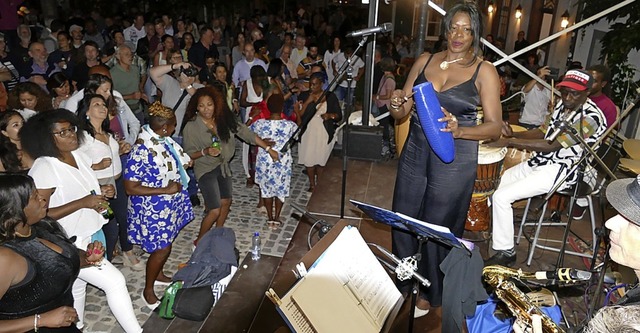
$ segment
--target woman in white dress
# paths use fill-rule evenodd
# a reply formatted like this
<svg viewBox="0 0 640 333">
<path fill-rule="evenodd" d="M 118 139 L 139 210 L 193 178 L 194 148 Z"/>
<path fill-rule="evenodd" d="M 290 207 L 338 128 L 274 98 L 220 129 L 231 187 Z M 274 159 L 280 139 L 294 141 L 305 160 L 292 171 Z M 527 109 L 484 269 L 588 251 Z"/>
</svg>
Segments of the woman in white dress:
<svg viewBox="0 0 640 333">
<path fill-rule="evenodd" d="M 298 163 L 305 165 L 310 184 L 308 191 L 312 192 L 315 188 L 319 178 L 335 144 L 335 132 L 337 123 L 342 119 L 342 114 L 339 102 L 336 96 L 331 91 L 319 101 L 323 91 L 322 87 L 325 82 L 324 73 L 315 73 L 311 75 L 309 91 L 302 93 L 299 98 L 298 116 L 303 132 L 299 149 L 299 158 Z"/>
</svg>

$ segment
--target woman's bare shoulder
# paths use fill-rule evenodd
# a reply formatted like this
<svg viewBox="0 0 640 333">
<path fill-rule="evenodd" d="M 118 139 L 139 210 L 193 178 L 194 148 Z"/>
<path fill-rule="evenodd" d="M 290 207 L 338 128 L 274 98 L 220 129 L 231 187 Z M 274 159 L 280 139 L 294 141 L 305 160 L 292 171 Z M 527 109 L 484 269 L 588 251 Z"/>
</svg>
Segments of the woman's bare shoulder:
<svg viewBox="0 0 640 333">
<path fill-rule="evenodd" d="M 478 79 L 482 81 L 482 80 L 489 79 L 498 79 L 498 74 L 496 69 L 493 63 L 483 60 L 481 60 L 480 67 L 478 74 Z"/>
</svg>

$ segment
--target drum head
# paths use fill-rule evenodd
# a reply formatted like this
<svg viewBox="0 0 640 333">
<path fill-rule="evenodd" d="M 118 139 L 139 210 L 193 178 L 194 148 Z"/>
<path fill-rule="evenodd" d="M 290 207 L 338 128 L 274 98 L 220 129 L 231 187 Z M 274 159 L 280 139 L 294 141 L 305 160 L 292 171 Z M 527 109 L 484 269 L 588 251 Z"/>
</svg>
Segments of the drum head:
<svg viewBox="0 0 640 333">
<path fill-rule="evenodd" d="M 621 158 L 620 161 L 620 168 L 626 171 L 629 171 L 636 174 L 640 174 L 640 160 Z"/>
<path fill-rule="evenodd" d="M 640 140 L 634 139 L 626 139 L 623 143 L 623 147 L 625 151 L 632 159 L 636 160 L 640 160 Z"/>
<path fill-rule="evenodd" d="M 498 162 L 504 159 L 507 152 L 507 147 L 491 147 L 480 144 L 478 150 L 478 164 L 490 164 Z"/>
</svg>

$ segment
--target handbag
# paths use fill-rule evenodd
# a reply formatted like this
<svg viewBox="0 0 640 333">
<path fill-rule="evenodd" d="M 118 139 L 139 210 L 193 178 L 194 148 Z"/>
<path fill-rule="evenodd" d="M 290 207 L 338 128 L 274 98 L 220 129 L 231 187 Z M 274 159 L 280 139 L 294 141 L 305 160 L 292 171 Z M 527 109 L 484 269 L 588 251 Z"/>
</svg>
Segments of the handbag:
<svg viewBox="0 0 640 333">
<path fill-rule="evenodd" d="M 214 298 L 211 285 L 206 285 L 206 286 L 187 288 L 182 288 L 177 291 L 173 305 L 173 313 L 178 317 L 184 319 L 196 321 L 202 321 L 206 318 L 214 304 Z"/>
</svg>

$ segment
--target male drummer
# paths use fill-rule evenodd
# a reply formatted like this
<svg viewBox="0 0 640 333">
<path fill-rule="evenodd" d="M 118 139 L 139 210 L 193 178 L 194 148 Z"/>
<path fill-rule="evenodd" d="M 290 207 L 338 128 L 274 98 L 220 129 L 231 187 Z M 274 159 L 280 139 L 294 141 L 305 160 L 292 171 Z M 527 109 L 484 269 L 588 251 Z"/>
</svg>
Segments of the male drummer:
<svg viewBox="0 0 640 333">
<path fill-rule="evenodd" d="M 523 132 L 513 132 L 507 122 L 503 127 L 503 137 L 489 145 L 512 147 L 536 152 L 531 159 L 506 170 L 496 191 L 493 195 L 492 204 L 493 225 L 492 230 L 493 249 L 497 251 L 495 255 L 485 261 L 485 265 L 495 265 L 512 266 L 516 261 L 514 242 L 513 210 L 511 205 L 515 201 L 546 193 L 552 189 L 557 182 L 564 177 L 572 166 L 581 156 L 584 147 L 568 133 L 562 132 L 558 136 L 555 132 L 559 122 L 563 120 L 582 133 L 586 143 L 592 145 L 602 136 L 606 129 L 606 123 L 603 113 L 588 97 L 594 78 L 585 70 L 570 70 L 565 75 L 563 80 L 557 85 L 562 98 L 555 107 L 550 122 L 540 127 Z M 559 188 L 566 187 L 576 183 L 579 174 L 574 171 Z M 595 178 L 593 174 L 585 179 L 594 184 Z"/>
</svg>

